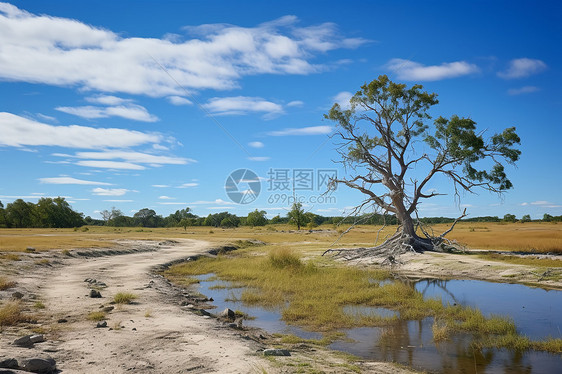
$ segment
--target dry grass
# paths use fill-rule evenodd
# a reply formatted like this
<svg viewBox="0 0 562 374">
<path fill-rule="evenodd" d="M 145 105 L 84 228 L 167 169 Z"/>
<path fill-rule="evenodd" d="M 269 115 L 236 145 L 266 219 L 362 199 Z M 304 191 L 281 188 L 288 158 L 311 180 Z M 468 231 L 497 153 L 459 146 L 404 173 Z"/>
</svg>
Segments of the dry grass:
<svg viewBox="0 0 562 374">
<path fill-rule="evenodd" d="M 0 251 L 18 251 L 25 252 L 26 247 L 35 247 L 38 251 L 83 248 L 106 248 L 114 246 L 114 240 L 121 239 L 157 240 L 180 238 L 194 238 L 207 240 L 218 245 L 251 238 L 261 240 L 268 243 L 284 243 L 290 245 L 307 242 L 306 249 L 310 251 L 325 249 L 341 235 L 337 232 L 344 230 L 348 226 L 321 225 L 316 229 L 323 231 L 310 233 L 307 229 L 296 232 L 291 225 L 269 225 L 264 228 L 241 227 L 234 229 L 213 228 L 211 235 L 208 227 L 191 227 L 186 231 L 181 228 L 153 228 L 140 231 L 136 228 L 118 228 L 98 226 L 89 226 L 87 231 L 68 229 L 0 229 Z M 471 248 L 522 251 L 549 252 L 562 253 L 562 225 L 547 223 L 476 223 L 460 222 L 448 236 Z M 360 225 L 340 239 L 335 247 L 373 246 L 380 226 Z M 393 234 L 397 226 L 388 226 L 380 234 L 379 244 L 385 236 Z M 450 227 L 444 223 L 431 226 L 435 233 L 440 233 Z M 0 254 L 0 259 L 7 254 Z"/>
<path fill-rule="evenodd" d="M 0 291 L 7 290 L 7 289 L 15 287 L 15 286 L 17 283 L 13 281 L 10 281 L 3 277 L 0 277 Z"/>
<path fill-rule="evenodd" d="M 95 312 L 90 312 L 87 317 L 88 320 L 95 321 L 101 321 L 105 319 L 106 317 L 106 316 L 105 312 L 101 311 L 93 311 Z"/>
<path fill-rule="evenodd" d="M 17 325 L 18 323 L 25 322 L 29 321 L 30 317 L 24 314 L 22 306 L 20 301 L 9 301 L 0 307 L 0 327 Z"/>
<path fill-rule="evenodd" d="M 129 304 L 138 297 L 134 294 L 126 292 L 121 292 L 119 293 L 118 293 L 114 296 L 113 301 L 117 304 Z"/>
</svg>

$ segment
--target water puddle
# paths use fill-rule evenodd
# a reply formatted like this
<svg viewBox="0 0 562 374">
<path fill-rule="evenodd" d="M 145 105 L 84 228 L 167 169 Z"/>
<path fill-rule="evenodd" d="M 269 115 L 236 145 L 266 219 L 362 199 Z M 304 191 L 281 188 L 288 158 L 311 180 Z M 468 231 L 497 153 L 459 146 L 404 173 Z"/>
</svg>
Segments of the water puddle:
<svg viewBox="0 0 562 374">
<path fill-rule="evenodd" d="M 444 342 L 437 344 L 433 343 L 432 326 L 432 317 L 417 321 L 397 321 L 386 327 L 367 327 L 345 330 L 348 339 L 334 342 L 329 347 L 336 350 L 344 351 L 369 360 L 397 362 L 421 370 L 438 373 L 522 373 L 557 373 L 562 364 L 562 356 L 540 352 L 513 352 L 506 350 L 489 349 L 478 352 L 470 349 L 471 337 L 459 334 Z M 534 339 L 540 339 L 548 337 L 562 338 L 562 291 L 550 291 L 513 284 L 505 284 L 466 280 L 453 280 L 447 281 L 423 280 L 415 283 L 414 287 L 427 297 L 440 297 L 446 303 L 477 307 L 487 316 L 494 314 L 512 317 L 520 333 Z M 256 319 L 244 321 L 244 325 L 261 328 L 271 333 L 293 334 L 308 339 L 320 339 L 322 334 L 308 331 L 287 324 L 281 320 L 281 312 L 277 309 L 270 310 L 255 306 L 248 306 L 239 301 L 243 288 L 231 288 L 227 282 L 218 280 L 211 274 L 197 277 L 200 281 L 199 292 L 214 299 L 213 303 L 219 311 L 225 308 L 242 311 Z M 397 316 L 395 311 L 384 308 L 357 306 L 345 306 L 345 312 L 352 315 L 375 315 L 387 318 Z"/>
</svg>

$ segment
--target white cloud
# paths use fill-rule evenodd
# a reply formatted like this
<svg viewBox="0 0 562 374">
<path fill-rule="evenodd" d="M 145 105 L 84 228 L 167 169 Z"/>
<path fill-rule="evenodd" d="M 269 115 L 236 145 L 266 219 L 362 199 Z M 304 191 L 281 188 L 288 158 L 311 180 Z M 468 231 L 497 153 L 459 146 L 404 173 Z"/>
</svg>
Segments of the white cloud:
<svg viewBox="0 0 562 374">
<path fill-rule="evenodd" d="M 264 156 L 256 156 L 252 157 L 249 157 L 247 158 L 251 161 L 256 161 L 260 162 L 267 161 L 271 158 L 270 157 Z"/>
<path fill-rule="evenodd" d="M 250 97 L 239 96 L 235 97 L 228 97 L 220 98 L 216 97 L 209 100 L 210 101 L 202 106 L 215 115 L 244 115 L 253 112 L 265 113 L 266 116 L 271 116 L 281 114 L 284 112 L 282 106 L 258 97 Z"/>
<path fill-rule="evenodd" d="M 508 92 L 509 95 L 518 95 L 523 94 L 536 92 L 540 90 L 538 87 L 534 86 L 525 86 L 520 88 L 514 89 L 509 89 Z"/>
<path fill-rule="evenodd" d="M 182 202 L 158 202 L 158 204 L 163 205 L 182 205 L 184 206 L 189 204 Z"/>
<path fill-rule="evenodd" d="M 45 124 L 6 112 L 0 112 L 0 145 L 17 147 L 30 146 L 53 146 L 88 149 L 99 148 L 125 148 L 150 143 L 160 143 L 163 139 L 160 134 L 152 133 L 146 133 L 130 130 L 114 128 L 98 128 L 74 125 L 66 126 L 57 126 Z"/>
<path fill-rule="evenodd" d="M 544 205 L 553 204 L 547 201 L 535 201 L 530 203 L 532 205 Z"/>
<path fill-rule="evenodd" d="M 134 170 L 142 170 L 147 169 L 143 166 L 127 162 L 107 161 L 83 160 L 85 161 L 77 161 L 76 165 L 88 167 L 101 168 L 113 169 Z"/>
<path fill-rule="evenodd" d="M 190 39 L 179 35 L 161 38 L 125 37 L 111 31 L 86 24 L 76 20 L 29 13 L 4 2 L 0 7 L 0 22 L 3 26 L 0 35 L 0 79 L 64 86 L 76 86 L 83 89 L 109 93 L 120 92 L 158 97 L 184 94 L 178 84 L 191 90 L 212 89 L 230 89 L 238 86 L 238 82 L 243 76 L 261 74 L 308 74 L 320 71 L 325 67 L 309 62 L 318 54 L 341 48 L 355 48 L 367 42 L 360 38 L 344 38 L 338 32 L 336 25 L 329 23 L 304 27 L 297 26 L 298 18 L 291 16 L 253 27 L 241 27 L 223 24 L 205 25 L 186 28 L 194 36 Z M 173 80 L 162 67 L 166 68 Z"/>
<path fill-rule="evenodd" d="M 177 106 L 184 105 L 193 105 L 193 102 L 192 102 L 186 98 L 179 96 L 177 96 L 173 95 L 175 96 L 170 96 L 167 98 L 170 103 Z"/>
<path fill-rule="evenodd" d="M 114 117 L 112 116 L 144 122 L 155 122 L 159 120 L 156 116 L 152 115 L 142 106 L 134 104 L 105 107 L 85 106 L 73 107 L 57 107 L 56 110 L 66 113 L 89 119 Z"/>
<path fill-rule="evenodd" d="M 229 202 L 221 199 L 217 199 L 213 201 L 203 201 L 201 200 L 189 203 L 186 205 L 206 205 L 210 204 L 225 205 L 237 205 L 233 202 Z"/>
<path fill-rule="evenodd" d="M 40 183 L 47 184 L 66 184 L 87 185 L 111 185 L 111 183 L 93 181 L 83 180 L 78 179 L 70 177 L 53 177 L 49 178 L 39 178 Z M 74 199 L 77 200 L 79 199 Z"/>
<path fill-rule="evenodd" d="M 152 185 L 152 187 L 159 188 L 165 188 L 172 187 L 168 185 L 164 185 L 156 184 L 157 185 Z"/>
<path fill-rule="evenodd" d="M 398 78 L 401 79 L 411 81 L 433 81 L 457 77 L 475 73 L 479 71 L 477 66 L 464 61 L 460 61 L 448 63 L 443 63 L 440 65 L 436 65 L 426 66 L 416 62 L 408 60 L 395 58 L 390 60 L 386 66 L 388 69 L 397 74 Z"/>
<path fill-rule="evenodd" d="M 253 148 L 262 148 L 264 147 L 264 143 L 257 141 L 252 142 L 248 143 L 249 146 Z"/>
<path fill-rule="evenodd" d="M 146 153 L 132 151 L 108 150 L 109 151 L 93 152 L 76 152 L 75 155 L 55 154 L 56 156 L 71 157 L 82 159 L 97 160 L 122 160 L 128 162 L 155 165 L 171 164 L 180 165 L 197 162 L 196 160 L 185 158 L 166 156 L 155 155 Z"/>
<path fill-rule="evenodd" d="M 181 185 L 176 187 L 177 188 L 185 188 L 196 187 L 200 184 L 198 183 L 192 182 L 190 183 L 185 183 Z"/>
<path fill-rule="evenodd" d="M 55 123 L 59 121 L 54 117 L 46 115 L 39 113 L 36 114 L 36 115 L 39 119 L 49 121 Z"/>
<path fill-rule="evenodd" d="M 153 144 L 152 147 L 153 149 L 158 150 L 169 150 L 169 147 L 158 144 Z"/>
<path fill-rule="evenodd" d="M 127 203 L 134 202 L 134 200 L 130 200 L 116 199 L 108 199 L 106 200 L 102 200 L 105 202 L 112 202 Z"/>
<path fill-rule="evenodd" d="M 162 195 L 164 196 L 159 196 L 158 199 L 167 200 L 171 200 L 176 199 L 168 196 L 166 196 Z"/>
<path fill-rule="evenodd" d="M 353 96 L 352 92 L 344 91 L 339 93 L 332 99 L 338 104 L 339 104 L 340 108 L 344 110 L 347 110 L 351 108 L 350 101 L 350 100 Z"/>
<path fill-rule="evenodd" d="M 101 104 L 110 106 L 114 106 L 132 102 L 134 100 L 126 99 L 110 95 L 96 95 L 98 96 L 94 96 L 86 98 L 86 101 L 93 103 Z"/>
<path fill-rule="evenodd" d="M 274 136 L 289 136 L 296 135 L 294 136 L 315 135 L 324 135 L 329 134 L 333 131 L 331 126 L 312 126 L 314 127 L 294 128 L 287 128 L 282 130 L 269 132 L 267 135 Z"/>
<path fill-rule="evenodd" d="M 304 102 L 299 100 L 295 100 L 297 101 L 292 101 L 287 104 L 287 107 L 302 107 L 304 104 Z"/>
<path fill-rule="evenodd" d="M 539 73 L 547 69 L 547 65 L 543 61 L 536 59 L 522 58 L 511 60 L 508 67 L 505 71 L 498 72 L 498 76 L 505 79 L 514 79 L 527 77 L 531 75 Z"/>
<path fill-rule="evenodd" d="M 94 195 L 105 196 L 120 196 L 124 195 L 131 190 L 125 189 L 107 189 L 98 187 L 93 189 L 92 192 Z"/>
</svg>

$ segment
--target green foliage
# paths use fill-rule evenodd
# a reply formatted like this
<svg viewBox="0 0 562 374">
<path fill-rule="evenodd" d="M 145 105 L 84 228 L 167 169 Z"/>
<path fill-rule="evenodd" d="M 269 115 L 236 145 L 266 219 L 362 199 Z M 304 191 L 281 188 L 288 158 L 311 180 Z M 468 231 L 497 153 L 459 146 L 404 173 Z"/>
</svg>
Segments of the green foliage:
<svg viewBox="0 0 562 374">
<path fill-rule="evenodd" d="M 7 205 L 5 210 L 0 201 L 0 226 L 21 228 L 30 227 L 53 228 L 61 228 L 80 227 L 84 225 L 83 214 L 74 211 L 63 197 L 55 198 L 41 198 L 36 204 L 19 199 Z"/>
<path fill-rule="evenodd" d="M 505 214 L 503 220 L 505 222 L 509 222 L 513 223 L 517 221 L 516 216 L 512 214 Z"/>
<path fill-rule="evenodd" d="M 306 215 L 301 203 L 297 202 L 294 202 L 291 209 L 288 213 L 289 221 L 290 224 L 296 225 L 298 230 L 300 230 L 302 226 L 306 225 L 309 221 L 310 223 L 310 218 Z"/>
<path fill-rule="evenodd" d="M 267 212 L 262 210 L 263 211 L 258 211 L 257 209 L 254 211 L 249 213 L 246 220 L 246 224 L 253 227 L 258 226 L 262 226 L 267 225 L 268 221 L 266 217 Z"/>
<path fill-rule="evenodd" d="M 531 222 L 531 218 L 530 215 L 526 214 L 528 215 L 523 215 L 520 221 L 521 223 L 530 222 Z"/>
<path fill-rule="evenodd" d="M 220 212 L 222 213 L 209 214 L 203 223 L 204 226 L 223 227 L 238 227 L 240 223 L 240 219 L 237 216 L 227 212 Z"/>
</svg>

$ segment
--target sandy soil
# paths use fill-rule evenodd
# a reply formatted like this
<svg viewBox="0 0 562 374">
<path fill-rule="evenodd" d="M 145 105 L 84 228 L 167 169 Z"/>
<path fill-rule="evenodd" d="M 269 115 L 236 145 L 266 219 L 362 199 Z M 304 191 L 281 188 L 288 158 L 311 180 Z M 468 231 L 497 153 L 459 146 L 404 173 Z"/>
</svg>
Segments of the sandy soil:
<svg viewBox="0 0 562 374">
<path fill-rule="evenodd" d="M 466 279 L 483 280 L 497 282 L 526 284 L 526 285 L 550 289 L 562 289 L 562 281 L 548 277 L 544 270 L 533 266 L 504 263 L 466 255 L 430 252 L 426 252 L 422 254 L 413 253 L 401 255 L 399 259 L 401 263 L 393 266 L 393 270 L 399 274 L 412 278 Z M 364 258 L 352 262 L 358 265 L 369 265 L 381 263 L 384 259 L 378 258 Z M 559 268 L 552 271 L 559 275 L 561 272 Z M 554 257 L 551 255 L 541 255 L 545 258 Z M 473 249 L 474 253 L 480 252 Z"/>
<path fill-rule="evenodd" d="M 184 240 L 178 243 L 121 242 L 116 250 L 105 251 L 103 257 L 89 257 L 101 251 L 82 252 L 74 258 L 48 253 L 29 255 L 25 262 L 36 266 L 17 264 L 17 269 L 3 269 L 19 279 L 17 290 L 22 292 L 27 305 L 39 299 L 47 306 L 39 315 L 40 324 L 32 327 L 45 331 L 46 342 L 35 344 L 34 348 L 19 348 L 10 343 L 30 331 L 14 328 L 5 329 L 0 337 L 0 357 L 51 357 L 56 360 L 58 369 L 65 373 L 294 373 L 300 364 L 329 373 L 350 372 L 344 368 L 345 359 L 325 350 L 304 346 L 294 347 L 291 357 L 279 357 L 272 360 L 265 360 L 260 352 L 272 342 L 270 337 L 261 337 L 259 332 L 233 329 L 213 318 L 197 315 L 180 304 L 182 293 L 153 271 L 155 266 L 179 259 L 203 253 L 209 249 L 209 243 L 195 240 Z M 96 328 L 96 322 L 86 320 L 88 313 L 110 306 L 113 296 L 119 292 L 131 292 L 138 296 L 133 304 L 118 306 L 106 315 L 107 328 Z M 362 372 L 396 374 L 411 372 L 385 363 L 361 363 Z M 105 283 L 108 287 L 101 289 L 102 298 L 90 298 L 87 277 Z M 2 298 L 9 298 L 8 291 L 3 291 Z M 37 265 L 50 260 L 50 265 Z M 126 252 L 135 247 L 135 252 Z M 67 322 L 58 323 L 61 318 Z"/>
</svg>

